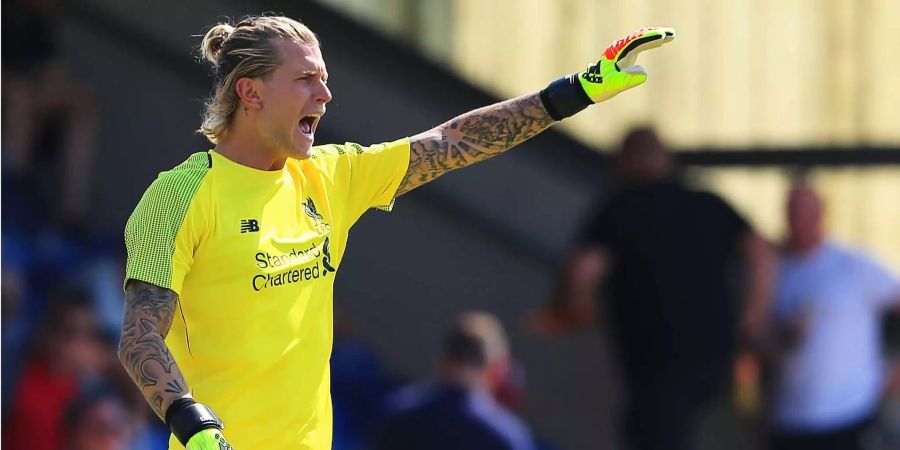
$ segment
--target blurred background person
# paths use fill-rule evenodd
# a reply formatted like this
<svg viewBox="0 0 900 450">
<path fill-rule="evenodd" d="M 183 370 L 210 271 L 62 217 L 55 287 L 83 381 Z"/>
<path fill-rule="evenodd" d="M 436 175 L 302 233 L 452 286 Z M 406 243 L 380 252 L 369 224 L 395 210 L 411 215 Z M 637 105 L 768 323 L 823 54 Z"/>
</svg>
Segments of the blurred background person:
<svg viewBox="0 0 900 450">
<path fill-rule="evenodd" d="M 3 157 L 4 187 L 11 188 L 20 200 L 6 205 L 27 208 L 33 213 L 46 213 L 72 231 L 82 232 L 88 211 L 89 191 L 96 137 L 97 117 L 93 97 L 86 87 L 74 78 L 63 60 L 58 34 L 60 6 L 56 0 L 15 0 L 4 5 L 3 25 Z M 35 202 L 41 200 L 51 208 L 37 208 Z M 47 178 L 46 173 L 55 173 L 58 177 Z M 28 178 L 41 176 L 41 183 Z M 35 193 L 34 187 L 42 188 Z"/>
<path fill-rule="evenodd" d="M 102 373 L 107 359 L 100 339 L 95 316 L 88 298 L 77 291 L 59 291 L 53 297 L 52 302 L 35 337 L 16 387 L 10 409 L 4 418 L 4 446 L 12 449 L 49 450 L 59 450 L 64 447 L 64 428 L 65 410 L 78 394 L 82 385 L 95 381 Z"/>
<path fill-rule="evenodd" d="M 122 398 L 112 391 L 107 389 L 98 387 L 79 396 L 68 408 L 66 412 L 66 437 L 60 450 L 133 450 L 132 441 L 133 425 L 131 414 Z"/>
<path fill-rule="evenodd" d="M 773 309 L 773 327 L 775 331 L 774 372 L 771 445 L 773 450 L 864 449 L 863 434 L 875 418 L 884 393 L 886 367 L 882 345 L 882 317 L 889 310 L 900 311 L 900 282 L 890 271 L 859 250 L 839 246 L 828 239 L 824 227 L 824 205 L 818 194 L 809 185 L 799 184 L 790 190 L 786 207 L 788 234 L 778 274 Z"/>
<path fill-rule="evenodd" d="M 3 219 L 2 235 L 3 281 L 3 409 L 8 410 L 21 369 L 20 363 L 30 355 L 22 354 L 25 344 L 31 340 L 48 308 L 48 298 L 54 295 L 52 291 L 77 279 L 77 284 L 91 290 L 89 298 L 105 304 L 106 316 L 121 316 L 121 296 L 116 288 L 118 279 L 113 246 L 99 238 L 98 227 L 88 219 L 95 210 L 89 199 L 94 163 L 98 117 L 94 97 L 85 84 L 77 80 L 64 47 L 65 15 L 63 2 L 55 0 L 14 0 L 5 3 L 2 18 L 2 187 Z"/>
<path fill-rule="evenodd" d="M 21 267 L 11 267 L 4 251 L 2 274 L 2 283 L 0 283 L 0 319 L 2 323 L 0 329 L 3 344 L 2 353 L 2 391 L 2 411 L 6 411 L 9 405 L 12 392 L 18 378 L 22 353 L 30 330 L 20 316 L 25 286 L 25 274 Z M 11 247 L 8 242 L 4 241 L 4 249 Z"/>
<path fill-rule="evenodd" d="M 376 450 L 430 449 L 439 450 L 528 450 L 536 448 L 529 429 L 522 421 L 498 402 L 491 393 L 501 385 L 504 375 L 510 366 L 508 348 L 503 329 L 495 317 L 484 313 L 466 313 L 444 333 L 439 364 L 439 380 L 432 384 L 409 387 L 398 392 L 390 401 L 390 416 L 377 441 Z"/>
<path fill-rule="evenodd" d="M 614 160 L 621 187 L 597 207 L 562 272 L 557 294 L 547 311 L 537 317 L 538 331 L 553 335 L 595 322 L 597 295 L 602 291 L 615 348 L 626 389 L 624 436 L 630 449 L 693 449 L 693 433 L 706 403 L 729 385 L 729 375 L 739 339 L 750 345 L 758 338 L 765 318 L 773 265 L 770 247 L 727 202 L 710 193 L 691 190 L 676 178 L 672 159 L 653 129 L 640 127 L 627 134 Z M 737 255 L 743 256 L 746 295 L 741 312 L 732 269 Z"/>
<path fill-rule="evenodd" d="M 331 381 L 331 392 L 333 407 L 333 433 L 332 450 L 362 450 L 370 448 L 368 444 L 382 416 L 385 399 L 402 383 L 393 374 L 368 342 L 356 334 L 350 321 L 338 306 L 334 308 L 334 339 L 330 361 Z"/>
<path fill-rule="evenodd" d="M 518 413 L 523 413 L 526 401 L 524 371 L 512 355 L 507 334 L 499 319 L 494 315 L 483 312 L 467 312 L 460 316 L 459 322 L 465 331 L 482 339 L 485 351 L 487 384 L 490 392 L 496 401 L 509 410 Z"/>
</svg>

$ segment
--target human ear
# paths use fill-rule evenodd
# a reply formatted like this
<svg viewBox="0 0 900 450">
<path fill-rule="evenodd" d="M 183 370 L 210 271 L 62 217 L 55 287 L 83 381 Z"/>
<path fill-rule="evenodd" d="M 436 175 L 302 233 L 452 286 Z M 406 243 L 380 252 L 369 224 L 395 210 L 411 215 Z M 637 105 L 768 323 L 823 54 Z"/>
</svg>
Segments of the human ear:
<svg viewBox="0 0 900 450">
<path fill-rule="evenodd" d="M 262 109 L 263 104 L 261 88 L 262 90 L 262 84 L 259 80 L 247 77 L 239 78 L 235 85 L 235 91 L 241 101 L 241 103 L 249 108 L 258 109 Z"/>
</svg>

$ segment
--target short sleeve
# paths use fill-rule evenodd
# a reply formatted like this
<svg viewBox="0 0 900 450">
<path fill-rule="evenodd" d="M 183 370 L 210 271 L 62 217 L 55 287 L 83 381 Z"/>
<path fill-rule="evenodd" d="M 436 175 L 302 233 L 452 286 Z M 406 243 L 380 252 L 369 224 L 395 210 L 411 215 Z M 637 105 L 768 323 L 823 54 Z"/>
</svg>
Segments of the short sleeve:
<svg viewBox="0 0 900 450">
<path fill-rule="evenodd" d="M 900 281 L 883 266 L 867 255 L 859 255 L 857 264 L 860 278 L 859 282 L 861 288 L 866 290 L 867 297 L 873 304 L 876 309 L 884 309 L 889 308 L 892 302 L 896 302 L 900 297 Z"/>
<path fill-rule="evenodd" d="M 346 201 L 345 205 L 349 213 L 354 220 L 370 208 L 377 208 L 387 211 L 392 209 L 395 195 L 400 184 L 407 172 L 409 163 L 410 147 L 409 140 L 405 138 L 393 142 L 378 144 L 366 147 L 351 143 L 343 145 L 343 157 L 347 158 L 349 169 L 346 174 L 348 186 Z"/>
<path fill-rule="evenodd" d="M 161 173 L 145 192 L 128 221 L 125 230 L 125 241 L 127 250 L 126 281 L 133 279 L 142 281 L 180 293 L 183 281 L 192 264 L 194 251 L 202 235 L 206 224 L 196 195 L 208 169 L 208 158 L 200 153 L 195 164 L 189 166 L 190 160 L 170 171 Z"/>
</svg>

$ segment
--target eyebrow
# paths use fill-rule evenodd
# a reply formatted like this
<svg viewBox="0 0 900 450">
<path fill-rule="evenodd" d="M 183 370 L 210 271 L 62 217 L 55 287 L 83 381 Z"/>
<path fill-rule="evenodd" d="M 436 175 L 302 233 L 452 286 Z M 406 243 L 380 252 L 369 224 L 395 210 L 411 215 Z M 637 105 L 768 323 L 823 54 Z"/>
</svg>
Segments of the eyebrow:
<svg viewBox="0 0 900 450">
<path fill-rule="evenodd" d="M 299 75 L 310 75 L 312 76 L 317 75 L 321 73 L 324 79 L 328 80 L 328 73 L 327 71 L 323 71 L 321 72 L 317 70 L 301 70 L 296 72 Z"/>
</svg>

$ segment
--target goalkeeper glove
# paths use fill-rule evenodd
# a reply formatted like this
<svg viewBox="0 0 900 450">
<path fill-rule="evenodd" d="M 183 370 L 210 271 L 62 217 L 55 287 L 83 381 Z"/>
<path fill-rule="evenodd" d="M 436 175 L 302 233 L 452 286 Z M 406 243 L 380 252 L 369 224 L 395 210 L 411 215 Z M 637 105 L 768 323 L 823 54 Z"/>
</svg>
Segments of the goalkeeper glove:
<svg viewBox="0 0 900 450">
<path fill-rule="evenodd" d="M 639 85 L 646 81 L 647 75 L 643 67 L 634 64 L 638 54 L 645 50 L 658 47 L 674 39 L 675 32 L 673 28 L 654 27 L 640 29 L 629 35 L 610 44 L 596 63 L 590 66 L 583 72 L 570 75 L 552 83 L 540 93 L 543 104 L 553 119 L 559 120 L 572 115 L 592 104 L 602 102 L 626 90 Z"/>
<path fill-rule="evenodd" d="M 188 450 L 233 450 L 232 446 L 226 441 L 221 431 L 224 427 L 222 421 L 206 406 L 196 402 L 192 398 L 186 397 L 175 400 L 167 409 L 165 415 L 165 423 L 181 444 Z"/>
<path fill-rule="evenodd" d="M 186 450 L 233 450 L 233 448 L 225 439 L 220 430 L 213 428 L 205 429 L 193 435 L 188 442 L 186 446 Z"/>
</svg>

